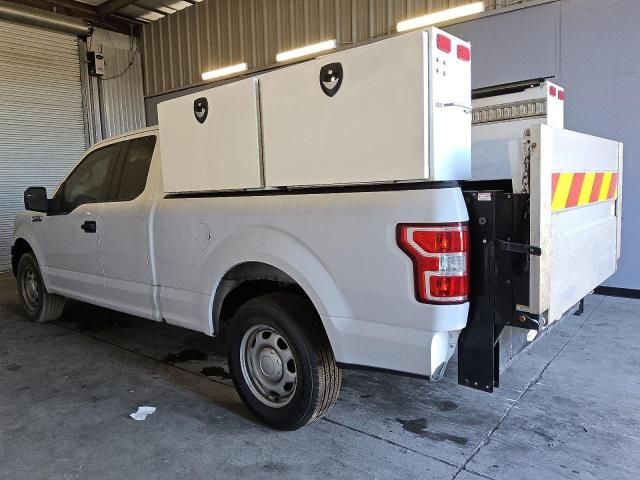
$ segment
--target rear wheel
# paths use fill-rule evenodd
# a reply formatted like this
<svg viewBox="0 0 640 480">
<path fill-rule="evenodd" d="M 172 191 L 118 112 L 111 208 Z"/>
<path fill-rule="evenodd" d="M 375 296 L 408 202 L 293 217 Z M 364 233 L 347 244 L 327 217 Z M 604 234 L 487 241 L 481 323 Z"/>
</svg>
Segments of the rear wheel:
<svg viewBox="0 0 640 480">
<path fill-rule="evenodd" d="M 274 293 L 252 299 L 240 308 L 233 319 L 229 333 L 230 346 L 228 356 L 230 372 L 239 395 L 248 408 L 258 417 L 268 424 L 278 429 L 295 430 L 323 416 L 336 400 L 339 393 L 341 382 L 341 372 L 337 366 L 327 337 L 321 326 L 319 317 L 311 305 L 302 297 L 287 293 Z"/>
<path fill-rule="evenodd" d="M 32 253 L 26 253 L 21 256 L 18 264 L 16 276 L 17 280 L 19 297 L 22 305 L 29 320 L 36 322 L 45 322 L 58 319 L 61 315 L 64 308 L 65 298 L 57 295 L 50 294 L 46 291 L 37 261 Z"/>
</svg>

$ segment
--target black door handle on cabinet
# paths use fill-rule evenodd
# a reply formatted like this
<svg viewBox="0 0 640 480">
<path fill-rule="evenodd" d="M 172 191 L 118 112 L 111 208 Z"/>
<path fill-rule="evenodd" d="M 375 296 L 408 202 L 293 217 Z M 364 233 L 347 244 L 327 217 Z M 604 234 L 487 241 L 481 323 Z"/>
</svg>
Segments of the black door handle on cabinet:
<svg viewBox="0 0 640 480">
<path fill-rule="evenodd" d="M 81 225 L 81 229 L 86 233 L 94 233 L 97 231 L 96 226 L 96 221 L 91 221 L 87 220 Z"/>
</svg>

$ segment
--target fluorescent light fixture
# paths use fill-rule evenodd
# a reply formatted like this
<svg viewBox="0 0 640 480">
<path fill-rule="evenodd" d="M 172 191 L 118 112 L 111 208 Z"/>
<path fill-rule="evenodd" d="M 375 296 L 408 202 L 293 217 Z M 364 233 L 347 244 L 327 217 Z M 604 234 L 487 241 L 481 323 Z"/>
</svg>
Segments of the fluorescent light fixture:
<svg viewBox="0 0 640 480">
<path fill-rule="evenodd" d="M 436 12 L 422 16 L 402 21 L 397 23 L 397 31 L 400 32 L 432 25 L 454 19 L 484 12 L 485 9 L 484 2 L 477 2 Z"/>
<path fill-rule="evenodd" d="M 337 40 L 333 39 L 295 49 L 278 53 L 276 57 L 276 61 L 280 62 L 292 59 L 309 55 L 331 49 L 336 48 L 336 41 Z"/>
<path fill-rule="evenodd" d="M 202 73 L 202 80 L 209 80 L 226 76 L 244 71 L 248 69 L 247 63 L 240 63 L 242 64 L 237 64 Z"/>
</svg>

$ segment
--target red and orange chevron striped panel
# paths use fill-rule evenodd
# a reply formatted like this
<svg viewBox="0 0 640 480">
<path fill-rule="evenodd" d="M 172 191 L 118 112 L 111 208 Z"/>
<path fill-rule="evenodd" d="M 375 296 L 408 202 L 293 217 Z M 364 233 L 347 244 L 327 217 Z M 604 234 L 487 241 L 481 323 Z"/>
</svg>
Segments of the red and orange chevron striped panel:
<svg viewBox="0 0 640 480">
<path fill-rule="evenodd" d="M 557 211 L 568 208 L 590 204 L 617 198 L 618 172 L 565 172 L 552 174 L 552 211 Z"/>
</svg>

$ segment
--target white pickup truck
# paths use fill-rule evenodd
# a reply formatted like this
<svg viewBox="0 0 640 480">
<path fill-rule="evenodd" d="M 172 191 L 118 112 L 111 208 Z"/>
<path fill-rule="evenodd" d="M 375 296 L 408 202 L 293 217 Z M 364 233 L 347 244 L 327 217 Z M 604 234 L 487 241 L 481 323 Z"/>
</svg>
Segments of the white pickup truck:
<svg viewBox="0 0 640 480">
<path fill-rule="evenodd" d="M 439 380 L 458 346 L 459 383 L 490 392 L 497 386 L 501 367 L 563 314 L 573 311 L 585 295 L 615 271 L 619 254 L 622 145 L 560 128 L 564 91 L 545 81 L 481 93 L 471 112 L 469 45 L 435 28 L 348 49 L 223 85 L 159 105 L 160 125 L 92 146 L 48 200 L 45 188 L 32 186 L 25 193 L 25 211 L 16 217 L 12 257 L 20 298 L 28 317 L 35 321 L 56 320 L 62 313 L 66 297 L 213 335 L 227 335 L 231 376 L 244 403 L 260 418 L 276 428 L 296 429 L 324 415 L 339 395 L 342 368 L 368 367 Z"/>
</svg>

